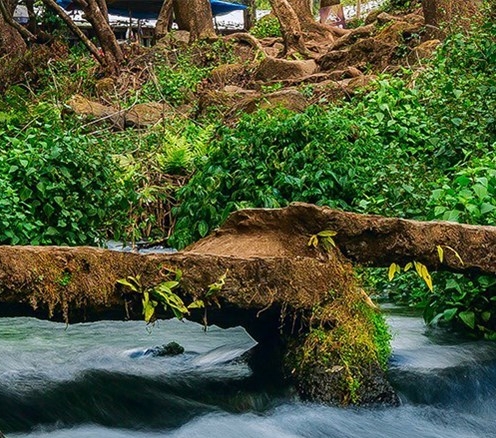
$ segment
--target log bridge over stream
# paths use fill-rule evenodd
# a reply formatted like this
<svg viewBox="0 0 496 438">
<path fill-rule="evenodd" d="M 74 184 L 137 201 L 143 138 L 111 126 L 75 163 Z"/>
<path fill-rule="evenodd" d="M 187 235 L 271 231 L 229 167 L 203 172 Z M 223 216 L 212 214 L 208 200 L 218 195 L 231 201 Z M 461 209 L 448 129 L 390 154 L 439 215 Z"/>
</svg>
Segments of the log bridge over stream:
<svg viewBox="0 0 496 438">
<path fill-rule="evenodd" d="M 380 267 L 417 261 L 434 270 L 442 269 L 465 273 L 496 274 L 496 227 L 474 226 L 443 222 L 425 222 L 350 213 L 296 202 L 287 208 L 242 210 L 232 214 L 221 228 L 181 252 L 170 254 L 143 254 L 119 252 L 89 247 L 56 247 L 0 246 L 0 315 L 32 315 L 43 318 L 67 319 L 71 322 L 101 319 L 142 318 L 141 297 L 128 291 L 118 283 L 119 279 L 140 276 L 144 288 L 152 288 L 170 277 L 170 270 L 180 269 L 183 273 L 179 293 L 186 303 L 205 298 L 208 287 L 227 272 L 225 284 L 215 295 L 220 306 L 214 305 L 208 307 L 208 323 L 225 327 L 241 325 L 268 351 L 278 352 L 285 375 L 293 380 L 302 397 L 335 404 L 362 403 L 395 403 L 397 399 L 387 380 L 371 342 L 374 326 L 370 324 L 370 312 L 375 312 L 369 299 L 356 282 L 351 263 Z M 309 238 L 325 230 L 337 232 L 333 239 L 337 246 L 326 250 L 320 245 L 308 246 Z M 191 319 L 201 321 L 204 317 L 204 310 L 191 311 Z M 439 258 L 437 246 L 445 248 L 443 262 Z"/>
</svg>

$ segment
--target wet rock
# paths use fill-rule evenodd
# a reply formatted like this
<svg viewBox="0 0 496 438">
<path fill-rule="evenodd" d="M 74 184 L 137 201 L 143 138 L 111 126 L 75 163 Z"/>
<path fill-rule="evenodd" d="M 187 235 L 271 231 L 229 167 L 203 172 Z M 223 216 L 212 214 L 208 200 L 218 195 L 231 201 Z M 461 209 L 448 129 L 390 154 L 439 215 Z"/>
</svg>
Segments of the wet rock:
<svg viewBox="0 0 496 438">
<path fill-rule="evenodd" d="M 130 126 L 140 128 L 147 127 L 158 123 L 168 114 L 172 113 L 172 108 L 167 103 L 152 102 L 148 103 L 138 104 L 134 106 L 126 113 L 125 118 L 126 126 Z"/>
<path fill-rule="evenodd" d="M 170 343 L 155 347 L 153 349 L 147 350 L 148 354 L 149 354 L 155 357 L 170 356 L 174 356 L 178 355 L 183 354 L 185 350 L 183 346 L 182 346 L 176 342 L 170 342 Z"/>
<path fill-rule="evenodd" d="M 263 81 L 278 80 L 293 79 L 311 75 L 317 71 L 317 63 L 313 60 L 309 60 L 293 61 L 268 57 L 267 56 L 260 64 L 255 75 L 256 79 Z"/>
<path fill-rule="evenodd" d="M 308 400 L 315 401 L 332 405 L 346 405 L 352 403 L 358 403 L 363 406 L 368 405 L 375 405 L 395 406 L 399 405 L 399 399 L 384 373 L 379 367 L 371 367 L 373 368 L 364 373 L 355 394 L 351 394 L 355 396 L 356 400 L 349 399 L 350 395 L 350 391 L 346 388 L 346 371 L 344 367 L 340 365 L 335 365 L 323 366 L 321 363 L 307 369 L 305 375 L 301 376 L 297 383 L 297 388 L 300 395 L 304 400 Z"/>
</svg>

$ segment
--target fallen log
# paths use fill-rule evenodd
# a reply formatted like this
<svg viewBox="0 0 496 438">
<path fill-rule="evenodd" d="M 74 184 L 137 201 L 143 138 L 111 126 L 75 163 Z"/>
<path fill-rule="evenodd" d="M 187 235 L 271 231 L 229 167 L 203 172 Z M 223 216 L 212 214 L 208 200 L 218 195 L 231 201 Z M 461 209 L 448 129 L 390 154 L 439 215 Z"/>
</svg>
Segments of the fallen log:
<svg viewBox="0 0 496 438">
<path fill-rule="evenodd" d="M 398 401 L 383 372 L 385 357 L 380 357 L 377 336 L 379 319 L 367 296 L 356 284 L 351 264 L 346 257 L 357 262 L 377 266 L 418 261 L 434 269 L 438 268 L 495 274 L 496 270 L 496 227 L 477 227 L 447 223 L 427 223 L 375 216 L 352 214 L 306 204 L 294 204 L 287 208 L 270 210 L 253 209 L 235 212 L 220 229 L 181 252 L 173 254 L 148 254 L 124 253 L 95 248 L 27 247 L 0 246 L 0 314 L 28 314 L 28 307 L 39 317 L 54 317 L 71 321 L 110 318 L 141 318 L 141 293 L 130 293 L 117 281 L 129 277 L 140 278 L 143 293 L 170 279 L 170 272 L 179 269 L 183 272 L 179 293 L 186 303 L 201 299 L 207 301 L 209 286 L 227 273 L 225 285 L 215 293 L 221 308 L 213 305 L 208 308 L 208 322 L 225 327 L 242 324 L 262 345 L 281 348 L 285 373 L 294 380 L 303 398 L 339 404 L 393 402 Z M 323 244 L 308 246 L 310 238 L 325 230 L 337 232 L 333 238 L 338 247 L 325 249 Z M 448 248 L 443 264 L 439 260 L 437 246 Z M 203 311 L 193 310 L 190 318 L 199 321 L 204 317 Z"/>
<path fill-rule="evenodd" d="M 252 246 L 254 240 L 268 244 L 259 246 L 259 250 L 263 248 L 263 254 L 277 254 L 281 256 L 296 256 L 302 254 L 302 246 L 310 237 L 324 230 L 331 230 L 337 233 L 333 240 L 345 256 L 353 262 L 373 267 L 387 267 L 392 263 L 403 265 L 413 261 L 421 262 L 431 270 L 446 270 L 469 273 L 496 274 L 496 226 L 477 226 L 447 222 L 428 222 L 353 213 L 302 203 L 293 203 L 288 208 L 271 210 L 261 209 L 253 209 L 241 210 L 232 214 L 220 229 L 186 250 L 194 252 L 216 253 L 217 242 L 222 238 L 234 242 L 230 247 L 221 247 L 225 254 L 235 254 Z M 269 232 L 279 236 L 276 242 L 270 242 L 266 237 Z M 441 262 L 437 248 L 442 248 L 444 256 Z M 316 251 L 309 247 L 306 255 Z"/>
</svg>

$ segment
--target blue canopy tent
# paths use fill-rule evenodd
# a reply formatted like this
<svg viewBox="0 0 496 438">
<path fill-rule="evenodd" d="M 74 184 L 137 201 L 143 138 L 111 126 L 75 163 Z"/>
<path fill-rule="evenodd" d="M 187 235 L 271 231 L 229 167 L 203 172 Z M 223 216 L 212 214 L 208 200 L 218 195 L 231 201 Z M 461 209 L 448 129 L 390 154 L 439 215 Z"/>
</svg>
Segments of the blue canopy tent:
<svg viewBox="0 0 496 438">
<path fill-rule="evenodd" d="M 139 19 L 157 19 L 164 0 L 107 0 L 108 7 L 108 11 L 110 14 L 117 15 Z M 247 6 L 239 3 L 232 3 L 219 0 L 210 0 L 213 16 L 220 16 L 238 10 L 243 10 L 247 8 Z M 76 5 L 70 0 L 57 0 L 57 3 L 66 10 L 78 9 Z"/>
</svg>

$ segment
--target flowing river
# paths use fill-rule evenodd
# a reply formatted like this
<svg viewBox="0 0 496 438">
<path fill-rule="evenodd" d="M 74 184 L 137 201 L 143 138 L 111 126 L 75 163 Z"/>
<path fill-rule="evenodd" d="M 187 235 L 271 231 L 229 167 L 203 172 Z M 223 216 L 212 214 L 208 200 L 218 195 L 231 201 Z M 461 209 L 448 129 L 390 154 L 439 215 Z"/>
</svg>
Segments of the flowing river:
<svg viewBox="0 0 496 438">
<path fill-rule="evenodd" d="M 254 376 L 242 355 L 256 344 L 242 328 L 223 330 L 213 327 L 205 334 L 200 326 L 190 322 L 163 321 L 148 330 L 143 322 L 101 322 L 69 325 L 27 318 L 0 318 L 0 429 L 8 437 L 92 438 L 211 437 L 223 438 L 364 437 L 441 437 L 445 438 L 496 437 L 496 344 L 466 340 L 426 328 L 420 318 L 393 312 L 389 319 L 394 335 L 394 354 L 391 365 L 391 380 L 402 398 L 402 406 L 395 408 L 336 408 L 301 402 L 294 395 L 293 391 L 269 376 Z M 186 348 L 185 354 L 173 357 L 150 357 L 142 354 L 146 349 L 175 340 Z"/>
</svg>

